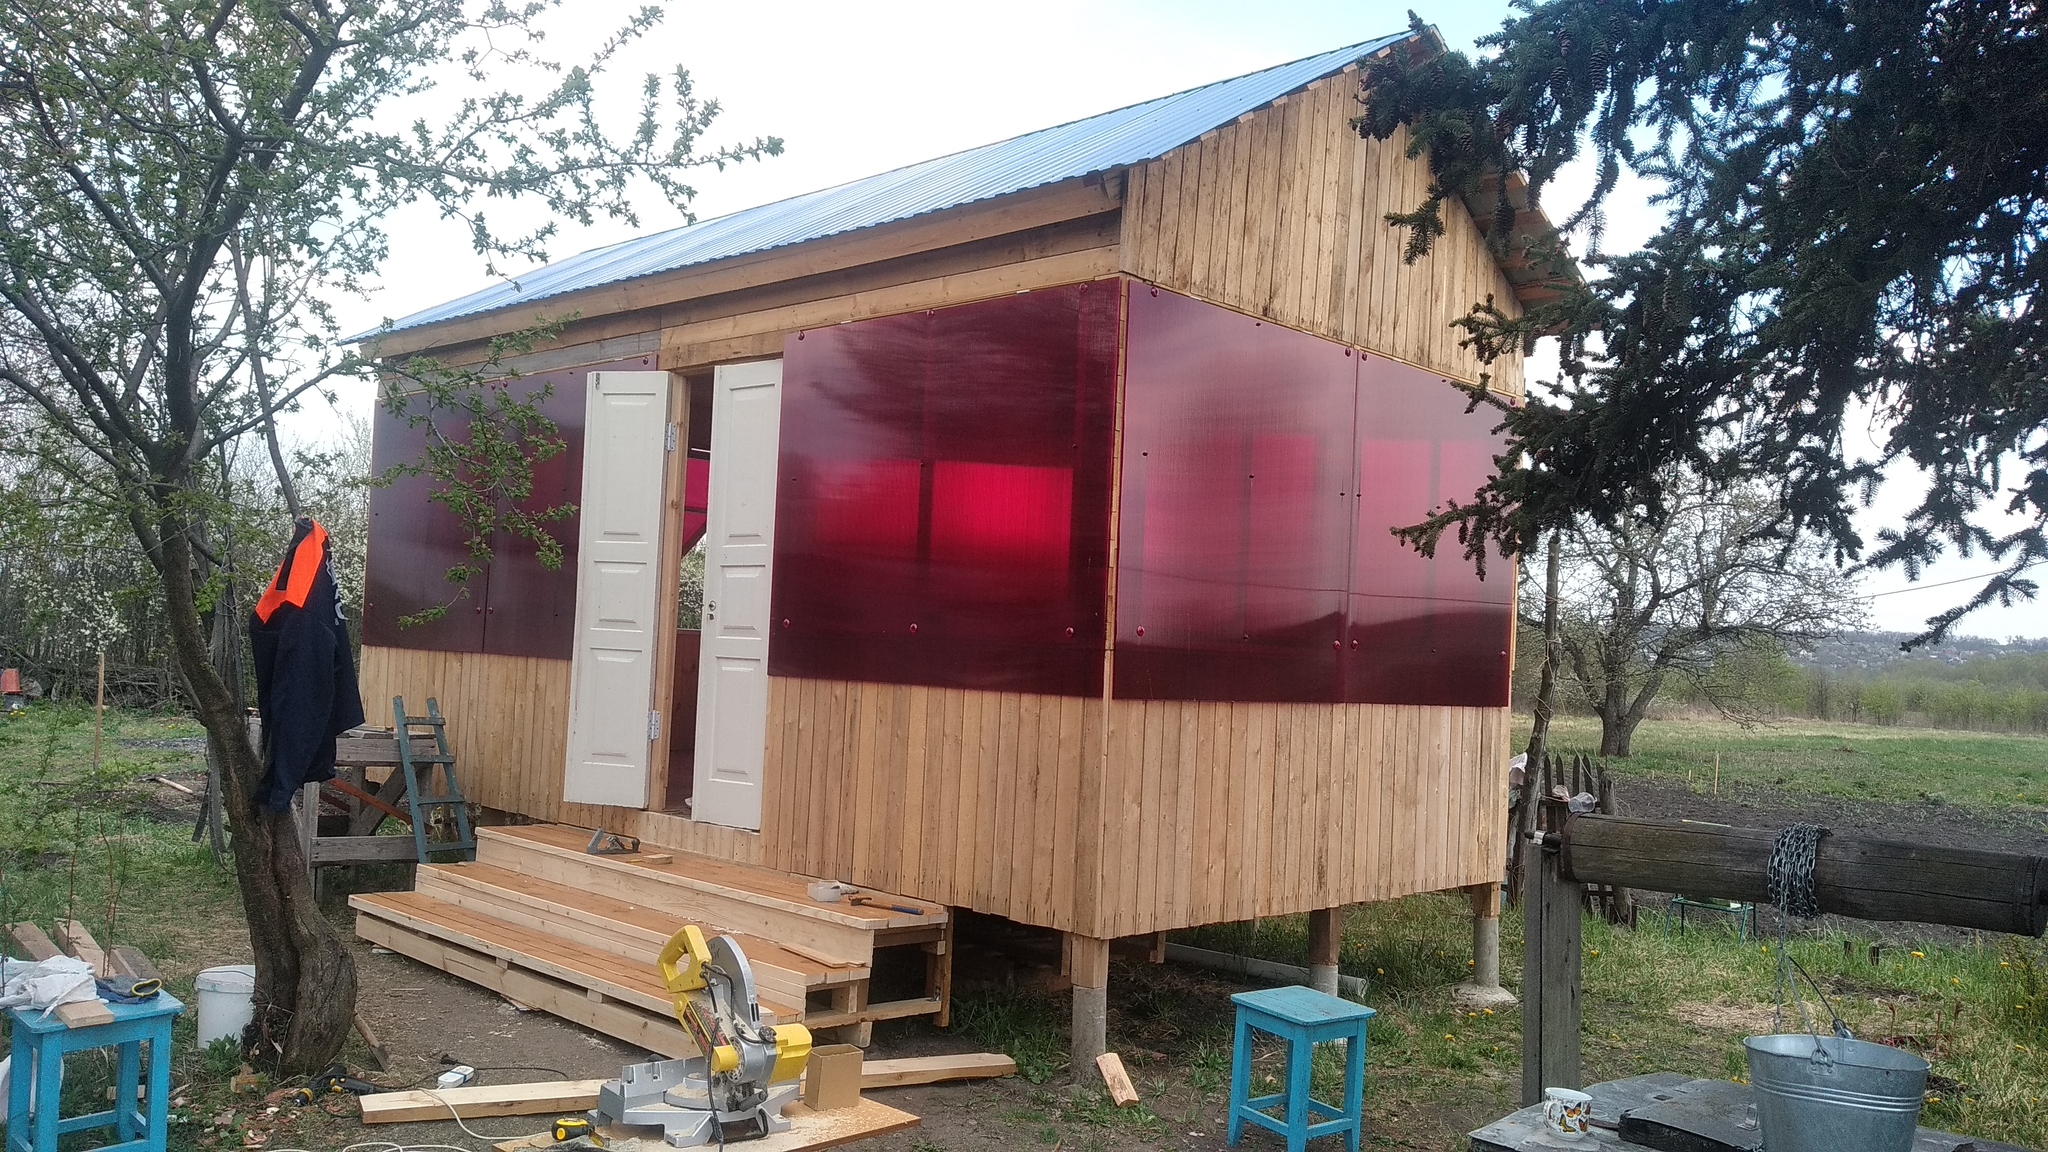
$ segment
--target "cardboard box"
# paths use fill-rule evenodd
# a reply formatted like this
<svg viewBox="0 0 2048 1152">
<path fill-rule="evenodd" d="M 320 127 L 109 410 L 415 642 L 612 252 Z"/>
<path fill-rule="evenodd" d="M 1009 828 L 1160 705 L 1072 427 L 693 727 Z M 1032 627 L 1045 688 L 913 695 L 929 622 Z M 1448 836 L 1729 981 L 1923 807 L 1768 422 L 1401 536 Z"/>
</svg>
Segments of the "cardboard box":
<svg viewBox="0 0 2048 1152">
<path fill-rule="evenodd" d="M 864 1054 L 860 1048 L 845 1043 L 813 1047 L 804 1073 L 803 1100 L 814 1111 L 829 1111 L 856 1107 L 859 1103 Z"/>
</svg>

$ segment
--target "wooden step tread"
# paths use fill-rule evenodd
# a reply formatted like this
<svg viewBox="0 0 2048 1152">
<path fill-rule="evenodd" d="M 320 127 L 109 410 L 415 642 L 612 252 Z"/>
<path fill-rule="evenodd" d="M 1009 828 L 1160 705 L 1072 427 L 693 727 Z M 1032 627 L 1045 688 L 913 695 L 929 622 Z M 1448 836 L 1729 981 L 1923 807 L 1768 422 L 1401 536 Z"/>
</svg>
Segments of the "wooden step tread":
<svg viewBox="0 0 2048 1152">
<path fill-rule="evenodd" d="M 943 905 L 869 890 L 864 892 L 880 905 L 826 904 L 811 900 L 807 892 L 809 878 L 665 848 L 660 850 L 674 857 L 667 863 L 650 863 L 633 855 L 599 856 L 586 854 L 590 831 L 552 823 L 479 828 L 480 836 L 519 846 L 573 856 L 602 867 L 629 869 L 680 885 L 712 890 L 782 911 L 868 931 L 943 926 L 949 912 Z M 918 915 L 895 912 L 889 905 L 920 908 Z"/>
<path fill-rule="evenodd" d="M 416 893 L 376 893 L 352 895 L 348 903 L 360 912 L 528 968 L 663 1016 L 672 1011 L 673 1001 L 652 967 Z M 802 1007 L 761 999 L 761 1007 L 782 1022 L 801 1021 Z"/>
<path fill-rule="evenodd" d="M 421 867 L 418 884 L 445 883 L 469 887 L 564 920 L 562 933 L 574 934 L 574 922 L 606 921 L 615 936 L 638 942 L 651 957 L 690 919 L 605 894 L 522 874 L 487 863 L 464 862 Z M 798 976 L 805 986 L 818 987 L 867 979 L 870 971 L 864 966 L 826 961 L 756 936 L 697 921 L 707 935 L 731 934 L 751 962 L 783 969 Z"/>
<path fill-rule="evenodd" d="M 357 937 L 489 990 L 529 1008 L 536 1008 L 669 1058 L 687 1058 L 698 1054 L 697 1046 L 677 1021 L 618 1001 L 590 997 L 584 988 L 517 965 L 505 964 L 495 958 L 427 932 L 414 931 L 393 920 L 365 913 L 356 917 Z"/>
</svg>

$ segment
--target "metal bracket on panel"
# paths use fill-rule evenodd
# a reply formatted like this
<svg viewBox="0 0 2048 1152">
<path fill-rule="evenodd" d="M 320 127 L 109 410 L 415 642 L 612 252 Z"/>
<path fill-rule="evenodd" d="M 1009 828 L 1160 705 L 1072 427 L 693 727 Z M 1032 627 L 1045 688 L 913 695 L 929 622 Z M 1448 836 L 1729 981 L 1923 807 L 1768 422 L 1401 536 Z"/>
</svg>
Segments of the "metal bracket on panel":
<svg viewBox="0 0 2048 1152">
<path fill-rule="evenodd" d="M 678 431 L 676 423 L 670 422 L 665 425 L 665 451 L 672 453 L 677 449 L 678 441 Z"/>
<path fill-rule="evenodd" d="M 657 710 L 651 710 L 648 715 L 647 737 L 650 741 L 659 739 L 661 732 L 661 713 Z"/>
</svg>

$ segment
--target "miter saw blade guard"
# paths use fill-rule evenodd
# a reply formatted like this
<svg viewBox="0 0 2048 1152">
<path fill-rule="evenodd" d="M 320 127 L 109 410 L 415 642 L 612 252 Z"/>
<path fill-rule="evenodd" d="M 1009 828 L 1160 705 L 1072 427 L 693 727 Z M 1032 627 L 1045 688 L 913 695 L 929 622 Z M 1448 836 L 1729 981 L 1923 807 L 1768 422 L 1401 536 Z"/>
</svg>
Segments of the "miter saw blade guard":
<svg viewBox="0 0 2048 1152">
<path fill-rule="evenodd" d="M 810 1033 L 800 1024 L 762 1026 L 751 968 L 734 939 L 721 935 L 707 942 L 694 924 L 677 933 L 662 952 L 659 967 L 675 1004 L 676 1016 L 704 1052 L 701 1057 L 655 1061 L 626 1066 L 619 1079 L 605 1084 L 590 1118 L 595 1125 L 662 1126 L 666 1143 L 678 1149 L 743 1141 L 790 1129 L 781 1110 L 795 1099 L 810 1047 Z"/>
</svg>

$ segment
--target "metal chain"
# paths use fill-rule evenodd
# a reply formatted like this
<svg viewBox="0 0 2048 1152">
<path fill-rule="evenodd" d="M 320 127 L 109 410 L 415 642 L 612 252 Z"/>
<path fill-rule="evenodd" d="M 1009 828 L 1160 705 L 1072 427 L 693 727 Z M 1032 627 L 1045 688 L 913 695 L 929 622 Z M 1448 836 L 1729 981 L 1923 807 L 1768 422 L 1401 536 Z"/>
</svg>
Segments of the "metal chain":
<svg viewBox="0 0 2048 1152">
<path fill-rule="evenodd" d="M 1791 980 L 1788 933 L 1790 917 L 1811 918 L 1819 913 L 1814 877 L 1819 841 L 1828 831 L 1824 826 L 1799 823 L 1784 828 L 1776 837 L 1767 868 L 1767 886 L 1772 902 L 1780 912 L 1778 920 L 1776 1000 L 1773 1029 L 1782 1033 L 1785 1002 L 1789 991 L 1809 1034 L 1817 1032 L 1795 980 Z"/>
<path fill-rule="evenodd" d="M 1783 914 L 1804 919 L 1819 915 L 1814 876 L 1819 842 L 1829 831 L 1825 826 L 1799 823 L 1788 826 L 1778 834 L 1768 863 L 1767 878 L 1771 901 Z"/>
</svg>

